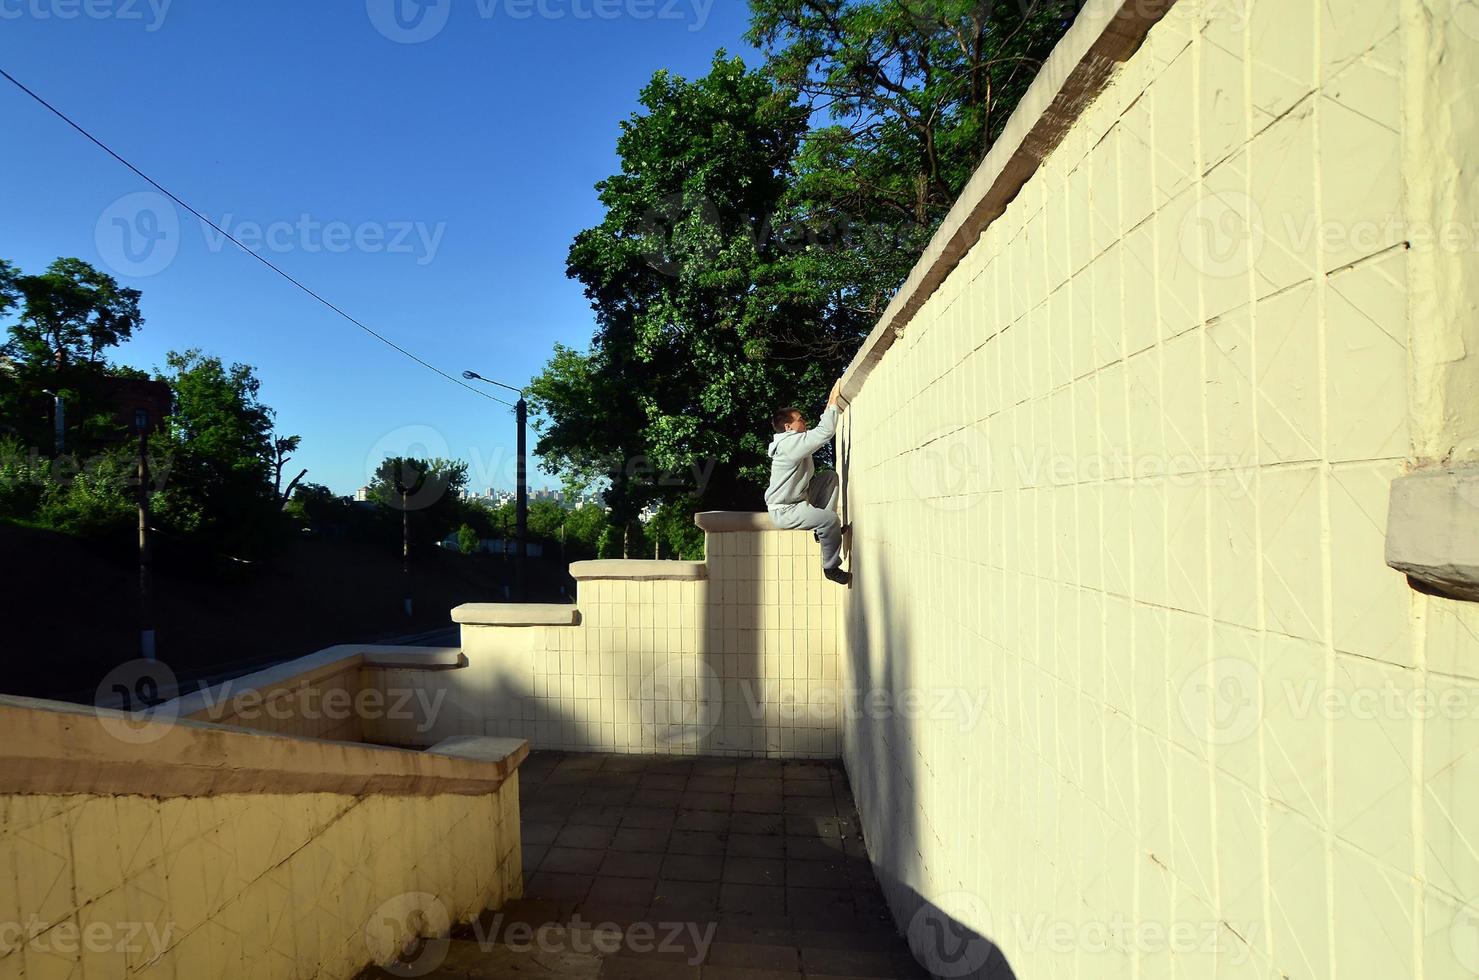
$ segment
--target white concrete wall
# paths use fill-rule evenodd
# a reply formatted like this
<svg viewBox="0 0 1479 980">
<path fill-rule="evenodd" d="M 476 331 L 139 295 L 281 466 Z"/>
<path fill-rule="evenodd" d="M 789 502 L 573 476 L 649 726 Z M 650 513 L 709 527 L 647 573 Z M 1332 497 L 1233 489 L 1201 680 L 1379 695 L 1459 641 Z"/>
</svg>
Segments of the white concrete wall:
<svg viewBox="0 0 1479 980">
<path fill-rule="evenodd" d="M 1447 209 L 1473 196 L 1479 8 L 1434 0 L 1180 0 L 902 332 L 856 390 L 840 436 L 853 534 L 842 668 L 844 687 L 985 694 L 984 709 L 877 713 L 846 726 L 845 754 L 876 865 L 905 927 L 937 912 L 996 941 L 1020 977 L 1465 977 L 1479 972 L 1479 606 L 1420 595 L 1382 560 L 1388 486 L 1407 466 L 1476 452 L 1476 214 Z M 1454 241 L 1427 233 L 1446 220 Z"/>
</svg>

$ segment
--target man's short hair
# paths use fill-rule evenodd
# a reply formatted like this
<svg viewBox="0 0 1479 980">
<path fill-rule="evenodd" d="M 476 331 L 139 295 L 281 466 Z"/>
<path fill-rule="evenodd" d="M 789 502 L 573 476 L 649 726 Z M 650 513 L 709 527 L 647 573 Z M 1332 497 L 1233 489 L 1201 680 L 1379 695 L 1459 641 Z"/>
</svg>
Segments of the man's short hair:
<svg viewBox="0 0 1479 980">
<path fill-rule="evenodd" d="M 795 407 L 788 406 L 777 410 L 773 415 L 772 419 L 773 431 L 777 434 L 784 432 L 787 424 L 792 420 L 794 416 L 800 414 L 800 410 Z"/>
</svg>

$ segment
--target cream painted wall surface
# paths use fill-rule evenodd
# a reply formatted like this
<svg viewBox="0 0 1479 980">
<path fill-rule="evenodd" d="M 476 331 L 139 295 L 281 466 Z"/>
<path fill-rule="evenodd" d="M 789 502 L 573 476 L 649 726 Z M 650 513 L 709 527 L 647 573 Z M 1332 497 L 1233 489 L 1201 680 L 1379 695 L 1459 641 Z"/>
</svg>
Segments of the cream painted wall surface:
<svg viewBox="0 0 1479 980">
<path fill-rule="evenodd" d="M 375 670 L 364 675 L 367 689 L 416 693 L 414 698 L 391 698 L 412 713 L 410 718 L 366 722 L 366 738 L 381 743 L 425 746 L 452 735 L 514 736 L 528 740 L 531 748 L 630 753 L 836 759 L 840 754 L 842 719 L 848 708 L 838 691 L 838 613 L 844 589 L 822 577 L 817 543 L 806 530 L 706 531 L 706 558 L 691 579 L 582 578 L 577 586 L 577 621 L 568 625 L 493 625 L 464 622 L 460 630 L 467 668 L 447 671 Z M 614 563 L 620 565 L 684 566 L 682 562 Z"/>
<path fill-rule="evenodd" d="M 203 980 L 349 978 L 371 963 L 390 963 L 410 938 L 406 925 L 418 921 L 429 938 L 522 894 L 517 773 L 493 792 L 479 795 L 230 794 L 158 800 L 143 796 L 17 795 L 0 798 L 0 964 L 0 977 L 126 977 Z"/>
<path fill-rule="evenodd" d="M 1180 0 L 882 356 L 852 400 L 841 431 L 855 583 L 843 606 L 842 686 L 919 695 L 916 710 L 867 713 L 845 727 L 844 750 L 877 868 L 905 928 L 941 914 L 992 939 L 1020 977 L 1225 977 L 1456 978 L 1479 975 L 1479 606 L 1419 594 L 1383 562 L 1388 487 L 1409 465 L 1471 451 L 1479 404 L 1462 396 L 1477 366 L 1474 219 L 1470 159 L 1478 145 L 1479 7 L 1432 0 Z"/>
</svg>

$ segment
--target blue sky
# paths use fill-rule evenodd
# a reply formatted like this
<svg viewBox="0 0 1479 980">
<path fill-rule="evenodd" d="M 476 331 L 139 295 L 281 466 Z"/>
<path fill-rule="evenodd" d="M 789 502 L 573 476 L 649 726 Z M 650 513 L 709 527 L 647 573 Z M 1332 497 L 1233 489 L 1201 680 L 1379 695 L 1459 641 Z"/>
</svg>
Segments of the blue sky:
<svg viewBox="0 0 1479 980">
<path fill-rule="evenodd" d="M 593 184 L 615 171 L 618 123 L 635 109 L 638 90 L 658 67 L 700 76 L 719 47 L 757 64 L 759 55 L 741 40 L 748 14 L 740 0 L 376 0 L 229 3 L 182 0 L 0 0 L 0 64 L 165 186 L 353 315 L 454 376 L 466 368 L 517 385 L 539 372 L 556 341 L 583 348 L 593 332 L 592 314 L 578 284 L 563 275 L 569 240 L 602 217 Z M 0 79 L 0 254 L 30 273 L 59 256 L 80 256 L 143 292 L 144 327 L 115 359 L 152 371 L 170 350 L 192 347 L 256 366 L 281 431 L 302 434 L 307 479 L 346 493 L 363 483 L 373 461 L 390 452 L 425 452 L 466 459 L 474 488 L 512 486 L 512 411 L 463 390 L 367 337 L 151 191 L 145 183 Z M 558 485 L 531 467 L 532 486 Z"/>
</svg>

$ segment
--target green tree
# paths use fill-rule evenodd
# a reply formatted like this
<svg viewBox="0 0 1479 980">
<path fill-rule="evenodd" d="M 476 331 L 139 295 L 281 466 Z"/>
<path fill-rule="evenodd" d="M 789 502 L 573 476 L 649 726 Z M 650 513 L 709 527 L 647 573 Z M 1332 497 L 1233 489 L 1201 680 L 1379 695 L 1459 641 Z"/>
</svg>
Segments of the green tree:
<svg viewBox="0 0 1479 980">
<path fill-rule="evenodd" d="M 474 528 L 467 523 L 463 523 L 459 528 L 457 534 L 459 550 L 463 555 L 469 555 L 477 551 L 480 541 L 478 533 Z"/>
<path fill-rule="evenodd" d="M 280 505 L 271 479 L 273 410 L 259 400 L 260 382 L 251 366 L 239 363 L 227 365 L 218 357 L 194 349 L 167 354 L 167 371 L 159 375 L 174 391 L 174 409 L 159 439 L 171 454 L 169 481 L 156 497 L 155 508 L 162 522 L 176 533 L 192 536 L 220 551 L 239 556 L 260 556 L 278 539 Z"/>
<path fill-rule="evenodd" d="M 129 339 L 143 321 L 139 307 L 140 291 L 119 286 L 116 280 L 78 258 L 58 258 L 42 275 L 15 275 L 13 267 L 7 267 L 13 289 L 25 300 L 18 321 L 9 328 L 8 353 L 28 363 L 50 362 L 60 371 L 69 362 L 100 363 L 105 351 Z"/>
<path fill-rule="evenodd" d="M 465 509 L 460 496 L 467 483 L 467 464 L 459 460 L 388 457 L 379 464 L 370 485 L 370 496 L 388 510 L 407 513 L 411 532 L 421 539 L 443 540 L 465 520 Z"/>
<path fill-rule="evenodd" d="M 0 317 L 13 316 L 3 348 L 4 369 L 0 371 L 0 429 L 37 448 L 53 446 L 54 393 L 60 395 L 66 407 L 66 449 L 86 453 L 104 448 L 118 436 L 109 378 L 139 376 L 139 372 L 107 363 L 106 352 L 130 337 L 142 323 L 138 291 L 119 287 L 116 281 L 77 258 L 56 259 L 42 275 L 24 275 L 13 264 L 0 260 Z"/>
<path fill-rule="evenodd" d="M 19 272 L 14 265 L 4 259 L 0 259 L 0 317 L 6 316 L 19 300 L 19 292 L 17 286 Z"/>
<path fill-rule="evenodd" d="M 782 88 L 795 93 L 813 112 L 812 126 L 797 157 L 791 202 L 822 237 L 815 274 L 836 288 L 845 305 L 865 314 L 871 327 L 1000 133 L 1048 54 L 1072 22 L 1079 3 L 1070 0 L 751 0 L 751 25 L 746 38 L 767 53 L 765 70 Z"/>
<path fill-rule="evenodd" d="M 597 185 L 607 214 L 600 225 L 579 233 L 569 252 L 568 273 L 582 282 L 596 314 L 597 332 L 588 353 L 561 348 L 532 387 L 535 407 L 544 420 L 537 451 L 549 467 L 590 481 L 597 475 L 608 478 L 612 523 L 625 527 L 647 502 L 689 491 L 713 507 L 757 507 L 769 407 L 824 391 L 840 364 L 815 362 L 808 347 L 826 303 L 805 285 L 804 254 L 778 247 L 771 223 L 787 192 L 790 163 L 805 129 L 806 112 L 766 78 L 720 52 L 707 75 L 692 82 L 660 70 L 640 94 L 641 111 L 623 123 L 618 145 L 622 171 Z"/>
</svg>

